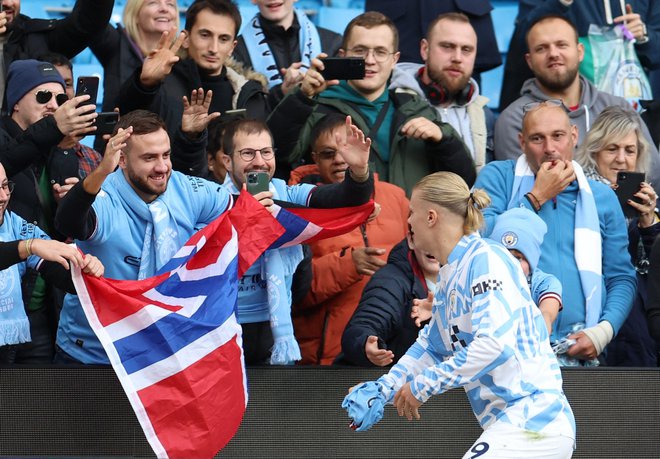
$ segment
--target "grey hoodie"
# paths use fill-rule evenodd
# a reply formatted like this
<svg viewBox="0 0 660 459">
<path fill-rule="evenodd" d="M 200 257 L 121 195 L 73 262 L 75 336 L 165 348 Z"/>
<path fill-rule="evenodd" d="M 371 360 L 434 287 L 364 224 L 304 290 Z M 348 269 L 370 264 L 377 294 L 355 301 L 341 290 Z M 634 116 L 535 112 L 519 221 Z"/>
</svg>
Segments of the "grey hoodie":
<svg viewBox="0 0 660 459">
<path fill-rule="evenodd" d="M 488 160 L 492 160 L 494 115 L 486 105 L 489 99 L 479 94 L 479 88 L 475 80 L 469 79 L 475 89 L 469 101 L 463 105 L 453 104 L 447 107 L 434 106 L 443 122 L 449 123 L 459 134 L 470 151 L 478 172 Z M 412 63 L 398 63 L 393 71 L 389 89 L 406 88 L 415 91 L 422 99 L 428 100 L 416 77 L 419 70 L 424 64 Z"/>
<path fill-rule="evenodd" d="M 518 139 L 518 135 L 522 128 L 522 121 L 523 115 L 522 108 L 526 103 L 543 101 L 550 99 L 538 86 L 535 78 L 530 78 L 524 84 L 521 91 L 521 97 L 510 104 L 499 116 L 495 125 L 495 160 L 516 159 L 522 152 Z M 578 109 L 569 112 L 570 122 L 578 127 L 578 145 L 580 145 L 594 121 L 603 109 L 608 106 L 619 106 L 627 108 L 631 108 L 630 104 L 623 98 L 600 91 L 590 82 L 580 75 L 581 91 L 581 96 Z M 646 125 L 642 123 L 644 134 L 651 147 L 650 152 L 651 160 L 649 173 L 647 173 L 647 180 L 654 184 L 660 183 L 660 160 L 657 149 L 654 145 Z"/>
</svg>

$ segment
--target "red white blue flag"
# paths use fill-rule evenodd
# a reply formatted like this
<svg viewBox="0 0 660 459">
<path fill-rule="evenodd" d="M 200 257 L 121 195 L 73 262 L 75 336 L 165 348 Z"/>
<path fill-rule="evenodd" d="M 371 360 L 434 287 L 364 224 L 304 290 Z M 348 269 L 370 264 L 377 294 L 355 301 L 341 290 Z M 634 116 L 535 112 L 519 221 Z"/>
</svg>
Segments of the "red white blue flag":
<svg viewBox="0 0 660 459">
<path fill-rule="evenodd" d="M 328 210 L 306 209 L 279 209 L 276 214 L 277 219 L 244 191 L 232 209 L 192 236 L 158 275 L 138 282 L 89 277 L 74 268 L 73 277 L 79 298 L 89 322 L 105 349 L 150 444 L 158 457 L 212 457 L 230 441 L 240 425 L 248 400 L 247 386 L 242 347 L 241 328 L 236 319 L 238 280 L 265 250 L 343 234 L 364 222 L 373 209 L 372 203 L 358 207 Z"/>
</svg>

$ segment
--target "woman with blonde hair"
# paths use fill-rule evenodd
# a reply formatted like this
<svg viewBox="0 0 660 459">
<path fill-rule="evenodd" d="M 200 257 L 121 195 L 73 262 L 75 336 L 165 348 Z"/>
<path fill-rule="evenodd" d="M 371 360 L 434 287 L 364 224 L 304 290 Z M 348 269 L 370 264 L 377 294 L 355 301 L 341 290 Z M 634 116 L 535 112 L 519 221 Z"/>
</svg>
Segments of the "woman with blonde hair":
<svg viewBox="0 0 660 459">
<path fill-rule="evenodd" d="M 179 10 L 176 0 L 127 0 L 124 7 L 122 19 L 123 25 L 119 24 L 115 27 L 108 25 L 104 31 L 89 47 L 105 69 L 103 82 L 104 92 L 102 110 L 111 112 L 117 105 L 117 99 L 121 85 L 141 66 L 146 56 L 156 47 L 164 32 L 169 32 L 173 38 L 180 27 Z"/>
<path fill-rule="evenodd" d="M 647 288 L 647 275 L 651 248 L 656 237 L 660 232 L 660 220 L 656 206 L 657 202 L 657 194 L 650 183 L 643 181 L 632 199 L 625 204 L 635 210 L 635 217 L 627 218 L 628 228 L 629 252 L 637 274 L 637 290 L 631 311 L 615 339 L 607 347 L 606 360 L 608 365 L 621 366 L 656 366 L 657 362 L 656 344 L 648 330 L 646 318 Z M 626 171 L 643 172 L 648 175 L 650 171 L 650 147 L 643 134 L 641 120 L 637 113 L 631 109 L 614 106 L 604 108 L 594 123 L 585 140 L 576 153 L 576 160 L 583 168 L 587 178 L 605 183 L 616 190 L 618 173 Z"/>
<path fill-rule="evenodd" d="M 482 209 L 489 205 L 490 199 L 482 189 L 471 190 L 459 176 L 448 172 L 440 172 L 424 177 L 412 190 L 409 222 L 415 246 L 435 257 L 441 265 L 435 293 L 431 322 L 421 331 L 416 342 L 388 373 L 375 381 L 359 384 L 345 398 L 343 403 L 356 430 L 366 430 L 382 418 L 384 405 L 392 402 L 400 416 L 419 419 L 419 407 L 431 397 L 456 387 L 464 387 L 476 416 L 485 431 L 463 457 L 525 457 L 570 458 L 574 449 L 575 423 L 572 411 L 562 390 L 561 374 L 548 340 L 548 334 L 542 315 L 533 302 L 521 266 L 502 245 L 480 237 L 478 230 L 483 223 Z"/>
</svg>

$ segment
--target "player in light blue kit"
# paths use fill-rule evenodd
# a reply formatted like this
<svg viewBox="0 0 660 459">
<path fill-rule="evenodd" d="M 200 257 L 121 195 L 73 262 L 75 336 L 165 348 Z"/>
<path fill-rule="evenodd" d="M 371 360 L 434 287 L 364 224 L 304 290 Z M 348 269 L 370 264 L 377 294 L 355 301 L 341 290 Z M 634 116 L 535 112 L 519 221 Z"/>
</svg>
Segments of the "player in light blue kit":
<svg viewBox="0 0 660 459">
<path fill-rule="evenodd" d="M 358 431 L 366 430 L 381 420 L 385 403 L 393 403 L 401 417 L 420 419 L 418 408 L 432 396 L 456 387 L 464 387 L 476 416 L 484 431 L 463 458 L 571 458 L 575 441 L 575 423 L 572 411 L 562 389 L 561 372 L 549 343 L 547 330 L 542 316 L 532 299 L 519 263 L 508 254 L 503 246 L 480 237 L 477 231 L 483 221 L 481 210 L 491 201 L 483 190 L 470 191 L 464 181 L 454 173 L 440 172 L 424 177 L 413 189 L 409 218 L 415 245 L 432 254 L 442 264 L 436 289 L 431 322 L 420 333 L 416 342 L 390 371 L 376 381 L 359 384 L 345 398 L 343 404 Z"/>
</svg>

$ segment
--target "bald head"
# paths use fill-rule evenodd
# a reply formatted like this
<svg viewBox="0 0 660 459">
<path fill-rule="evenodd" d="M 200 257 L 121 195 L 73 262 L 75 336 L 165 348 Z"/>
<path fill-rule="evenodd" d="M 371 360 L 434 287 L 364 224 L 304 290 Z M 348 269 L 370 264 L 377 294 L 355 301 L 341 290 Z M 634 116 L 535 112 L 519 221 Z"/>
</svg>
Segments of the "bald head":
<svg viewBox="0 0 660 459">
<path fill-rule="evenodd" d="M 523 116 L 522 131 L 519 135 L 520 146 L 526 156 L 531 169 L 535 174 L 543 162 L 559 160 L 568 161 L 572 160 L 574 151 L 578 138 L 577 127 L 571 124 L 567 113 L 563 106 L 555 106 L 544 103 L 530 110 Z"/>
</svg>

